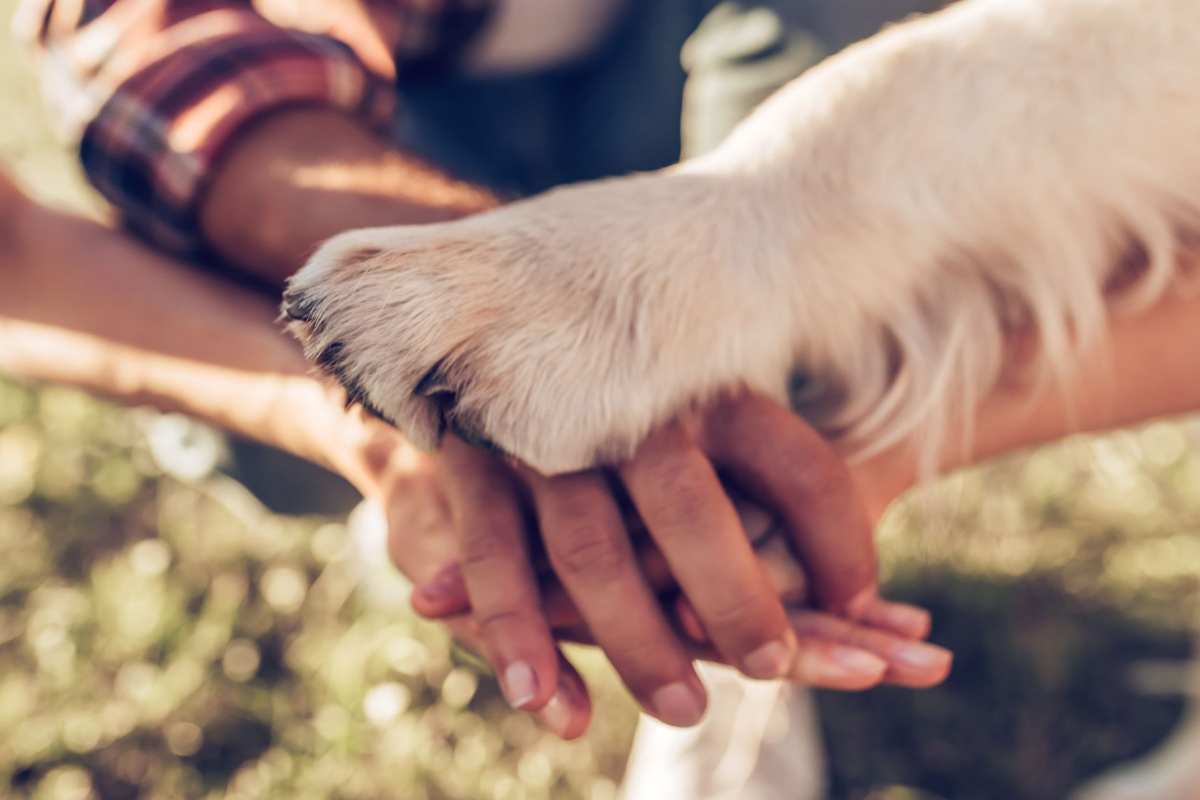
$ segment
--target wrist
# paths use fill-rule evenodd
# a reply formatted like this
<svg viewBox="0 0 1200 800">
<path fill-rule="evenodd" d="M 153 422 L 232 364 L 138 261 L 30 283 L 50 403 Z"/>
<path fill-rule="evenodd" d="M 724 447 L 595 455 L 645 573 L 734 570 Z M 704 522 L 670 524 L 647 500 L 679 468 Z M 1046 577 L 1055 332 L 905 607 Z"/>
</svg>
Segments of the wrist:
<svg viewBox="0 0 1200 800">
<path fill-rule="evenodd" d="M 916 458 L 910 447 L 899 446 L 850 467 L 857 491 L 873 523 L 878 523 L 891 504 L 916 485 Z"/>
<path fill-rule="evenodd" d="M 0 245 L 7 258 L 20 258 L 23 253 L 27 239 L 29 216 L 30 212 L 35 206 L 12 179 L 0 171 Z"/>
<path fill-rule="evenodd" d="M 399 462 L 407 463 L 416 457 L 416 452 L 396 429 L 371 417 L 358 407 L 346 408 L 344 391 L 338 386 L 308 376 L 289 378 L 286 391 L 288 411 L 281 417 L 299 422 L 299 429 L 294 437 L 276 437 L 290 440 L 290 449 L 294 454 L 321 465 L 342 476 L 366 497 L 376 497 L 382 492 L 389 474 L 397 468 Z"/>
<path fill-rule="evenodd" d="M 418 224 L 447 221 L 493 207 L 497 200 L 486 190 L 453 180 L 441 172 L 410 157 L 376 135 L 363 122 L 331 108 L 297 108 L 275 112 L 240 133 L 218 165 L 200 205 L 200 227 L 207 241 L 226 258 L 278 283 L 290 276 L 321 241 L 349 229 L 401 224 Z"/>
</svg>

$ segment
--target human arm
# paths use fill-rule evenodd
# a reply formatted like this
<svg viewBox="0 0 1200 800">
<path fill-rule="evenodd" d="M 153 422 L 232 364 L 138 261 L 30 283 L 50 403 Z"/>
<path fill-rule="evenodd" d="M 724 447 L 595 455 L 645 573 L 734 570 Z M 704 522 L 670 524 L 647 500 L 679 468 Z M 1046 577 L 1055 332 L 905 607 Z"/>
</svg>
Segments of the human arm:
<svg viewBox="0 0 1200 800">
<path fill-rule="evenodd" d="M 105 0 L 84 4 L 55 0 L 23 0 L 13 27 L 35 54 L 45 96 L 57 129 L 78 148 L 87 177 L 139 234 L 164 248 L 186 257 L 223 251 L 201 228 L 202 208 L 219 168 L 245 134 L 278 115 L 296 111 L 320 112 L 323 120 L 307 131 L 309 142 L 336 144 L 350 128 L 359 140 L 391 122 L 396 102 L 390 80 L 397 71 L 454 59 L 487 21 L 490 3 L 460 0 L 432 3 L 409 0 L 335 0 L 325 3 L 230 0 Z M 408 165 L 395 155 L 388 161 L 359 160 L 374 176 L 374 189 L 401 185 L 389 180 Z M 268 211 L 281 200 L 277 194 L 272 203 L 234 204 L 240 216 L 258 223 L 264 233 L 275 233 Z M 268 179 L 277 172 L 276 150 L 255 152 L 255 175 L 235 163 L 233 173 Z M 280 141 L 292 152 L 305 139 Z"/>
<path fill-rule="evenodd" d="M 1050 442 L 1074 433 L 1101 432 L 1160 418 L 1200 411 L 1200 364 L 1191 345 L 1200 329 L 1200 295 L 1185 287 L 1135 315 L 1119 314 L 1110 318 L 1108 334 L 1085 353 L 1063 383 L 1033 381 L 1026 360 L 1037 344 L 1032 336 L 1014 337 L 1008 345 L 1011 367 L 977 409 L 974 439 L 968 452 L 949 446 L 943 459 L 947 469 L 978 463 L 1003 454 Z M 910 450 L 898 446 L 853 468 L 860 491 L 876 520 L 893 500 L 918 482 L 919 468 Z"/>
</svg>

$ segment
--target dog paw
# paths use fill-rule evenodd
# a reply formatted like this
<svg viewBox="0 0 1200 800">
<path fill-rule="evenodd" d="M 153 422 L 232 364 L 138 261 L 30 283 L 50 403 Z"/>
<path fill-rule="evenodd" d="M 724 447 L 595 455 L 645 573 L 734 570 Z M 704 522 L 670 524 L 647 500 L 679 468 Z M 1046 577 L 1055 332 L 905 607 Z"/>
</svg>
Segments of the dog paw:
<svg viewBox="0 0 1200 800">
<path fill-rule="evenodd" d="M 353 231 L 328 241 L 290 283 L 283 308 L 313 361 L 344 385 L 350 398 L 398 427 L 419 446 L 433 447 L 447 430 L 493 446 L 549 474 L 625 459 L 652 428 L 717 390 L 739 383 L 778 397 L 784 396 L 791 354 L 785 314 L 773 313 L 770 286 L 751 277 L 733 251 L 739 202 L 720 179 L 677 171 L 575 186 L 455 223 Z"/>
</svg>

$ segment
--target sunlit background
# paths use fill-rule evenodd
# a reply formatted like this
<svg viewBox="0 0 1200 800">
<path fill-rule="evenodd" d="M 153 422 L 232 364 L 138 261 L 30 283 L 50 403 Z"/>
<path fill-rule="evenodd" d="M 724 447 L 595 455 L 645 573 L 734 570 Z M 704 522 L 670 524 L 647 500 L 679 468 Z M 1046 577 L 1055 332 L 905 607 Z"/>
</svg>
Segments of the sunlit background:
<svg viewBox="0 0 1200 800">
<path fill-rule="evenodd" d="M 367 536 L 349 537 L 344 514 L 319 514 L 290 495 L 307 477 L 180 417 L 121 409 L 70 390 L 0 380 L 0 796 L 48 798 L 308 797 L 367 798 L 615 798 L 633 729 L 634 711 L 599 658 L 581 653 L 580 662 L 599 687 L 597 723 L 584 741 L 566 745 L 539 731 L 529 719 L 508 712 L 486 668 L 406 611 L 405 588 Z M 1070 787 L 1108 765 L 1147 750 L 1168 733 L 1182 711 L 1182 666 L 1196 617 L 1200 560 L 1200 424 L 1162 424 L 1098 439 L 1082 438 L 953 478 L 891 514 L 882 531 L 883 556 L 893 592 L 934 609 L 935 640 L 957 651 L 956 670 L 946 686 L 926 693 L 884 689 L 857 696 L 823 694 L 820 701 L 835 798 L 1063 798 Z M 83 187 L 72 158 L 49 135 L 23 53 L 0 45 L 0 158 L 38 198 L 89 213 L 101 207 Z M 353 505 L 337 487 L 326 492 L 325 508 Z M 0 0 L 0 16 L 10 16 L 14 0 Z"/>
</svg>

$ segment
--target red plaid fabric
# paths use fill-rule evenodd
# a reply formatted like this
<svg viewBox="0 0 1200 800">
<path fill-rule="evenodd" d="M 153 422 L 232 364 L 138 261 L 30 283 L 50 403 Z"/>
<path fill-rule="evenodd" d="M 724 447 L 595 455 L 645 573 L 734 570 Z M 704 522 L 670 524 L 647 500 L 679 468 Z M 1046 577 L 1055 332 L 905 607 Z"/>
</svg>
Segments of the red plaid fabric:
<svg viewBox="0 0 1200 800">
<path fill-rule="evenodd" d="M 196 217 L 198 202 L 224 149 L 248 124 L 277 109 L 302 105 L 325 105 L 357 115 L 375 126 L 390 120 L 395 98 L 390 82 L 369 71 L 356 53 L 353 34 L 338 30 L 337 6 L 364 0 L 283 0 L 274 4 L 296 27 L 284 27 L 267 20 L 246 0 L 24 0 L 16 20 L 16 33 L 37 48 L 45 93 L 64 132 L 78 141 L 83 165 L 92 183 L 125 214 L 130 224 L 157 244 L 185 255 L 203 253 Z M 368 0 L 376 14 L 386 15 L 397 73 L 453 57 L 485 21 L 492 0 Z"/>
</svg>

